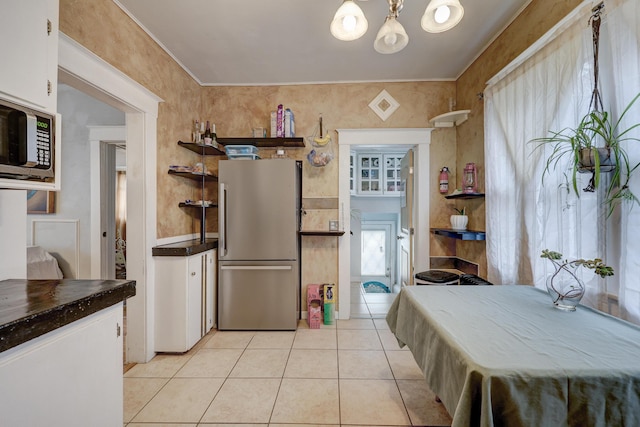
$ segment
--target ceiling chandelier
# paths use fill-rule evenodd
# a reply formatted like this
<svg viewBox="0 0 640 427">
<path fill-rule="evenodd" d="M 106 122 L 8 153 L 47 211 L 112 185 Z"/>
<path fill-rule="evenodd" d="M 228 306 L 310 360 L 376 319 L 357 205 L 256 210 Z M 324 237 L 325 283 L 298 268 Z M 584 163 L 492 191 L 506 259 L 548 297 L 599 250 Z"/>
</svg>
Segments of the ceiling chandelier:
<svg viewBox="0 0 640 427">
<path fill-rule="evenodd" d="M 408 45 L 408 36 L 402 25 L 398 21 L 398 16 L 403 7 L 404 0 L 387 0 L 389 7 L 389 12 L 384 23 L 378 32 L 374 44 L 375 50 L 380 53 L 387 54 L 398 52 Z M 337 10 L 330 27 L 332 35 L 339 40 L 350 41 L 355 40 L 363 36 L 368 28 L 368 23 L 360 7 L 352 0 L 344 0 L 342 4 Z M 421 21 L 421 26 L 426 32 L 437 33 L 449 30 L 459 23 L 465 11 L 458 0 L 431 0 L 426 9 Z"/>
</svg>

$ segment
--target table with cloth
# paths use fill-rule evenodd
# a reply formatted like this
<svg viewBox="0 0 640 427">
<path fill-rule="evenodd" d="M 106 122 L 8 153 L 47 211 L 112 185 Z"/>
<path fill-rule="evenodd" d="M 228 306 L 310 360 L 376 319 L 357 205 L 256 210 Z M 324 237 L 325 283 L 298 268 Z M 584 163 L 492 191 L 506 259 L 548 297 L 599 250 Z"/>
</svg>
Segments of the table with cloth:
<svg viewBox="0 0 640 427">
<path fill-rule="evenodd" d="M 429 386 L 440 398 L 453 419 L 452 426 L 536 426 L 640 426 L 640 327 L 582 305 L 574 313 L 556 309 L 545 291 L 529 286 L 519 285 L 499 286 L 415 286 L 402 288 L 389 310 L 386 320 L 401 346 L 407 345 L 423 372 Z"/>
</svg>

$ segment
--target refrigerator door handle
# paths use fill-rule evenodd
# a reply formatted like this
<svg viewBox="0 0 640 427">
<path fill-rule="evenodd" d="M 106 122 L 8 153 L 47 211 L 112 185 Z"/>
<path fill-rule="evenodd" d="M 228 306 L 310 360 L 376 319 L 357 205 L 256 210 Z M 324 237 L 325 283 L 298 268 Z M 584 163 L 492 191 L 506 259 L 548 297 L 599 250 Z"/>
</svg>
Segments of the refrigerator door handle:
<svg viewBox="0 0 640 427">
<path fill-rule="evenodd" d="M 226 218 L 226 214 L 227 196 L 226 189 L 224 183 L 219 183 L 219 202 L 220 206 L 219 212 L 220 218 L 219 243 L 220 257 L 224 257 L 227 253 L 226 240 L 227 229 Z"/>
<path fill-rule="evenodd" d="M 276 266 L 252 265 L 224 265 L 219 268 L 222 270 L 292 270 L 292 266 L 288 265 Z"/>
</svg>

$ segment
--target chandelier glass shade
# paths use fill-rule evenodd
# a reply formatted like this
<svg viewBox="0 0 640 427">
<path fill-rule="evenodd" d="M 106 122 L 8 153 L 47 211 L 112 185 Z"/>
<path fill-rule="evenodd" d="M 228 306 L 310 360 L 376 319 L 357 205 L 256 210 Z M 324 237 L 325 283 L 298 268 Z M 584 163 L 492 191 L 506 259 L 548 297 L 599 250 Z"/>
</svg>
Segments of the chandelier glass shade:
<svg viewBox="0 0 640 427">
<path fill-rule="evenodd" d="M 368 27 L 368 23 L 360 7 L 352 0 L 345 0 L 336 12 L 333 20 L 330 26 L 330 30 L 333 36 L 339 40 L 348 41 L 356 40 L 366 33 Z"/>
<path fill-rule="evenodd" d="M 464 10 L 459 1 L 460 0 L 431 0 L 421 20 L 421 26 L 426 32 L 437 33 L 446 31 L 457 25 L 461 20 L 464 14 Z"/>
<path fill-rule="evenodd" d="M 406 47 L 408 43 L 408 35 L 403 27 L 394 16 L 388 16 L 385 21 L 385 22 L 378 32 L 374 44 L 374 49 L 378 52 L 384 54 L 390 54 L 398 52 Z"/>
<path fill-rule="evenodd" d="M 403 0 L 387 0 L 389 7 L 389 12 L 384 23 L 378 32 L 374 42 L 374 48 L 377 52 L 385 54 L 398 52 L 408 45 L 408 35 L 398 20 L 398 16 L 403 6 Z M 363 12 L 354 0 L 345 0 L 336 12 L 330 26 L 331 34 L 339 40 L 348 41 L 356 40 L 364 35 L 369 27 Z M 456 26 L 461 20 L 464 14 L 464 10 L 459 0 L 431 0 L 426 9 L 421 21 L 421 26 L 425 32 L 436 33 L 446 31 Z"/>
</svg>

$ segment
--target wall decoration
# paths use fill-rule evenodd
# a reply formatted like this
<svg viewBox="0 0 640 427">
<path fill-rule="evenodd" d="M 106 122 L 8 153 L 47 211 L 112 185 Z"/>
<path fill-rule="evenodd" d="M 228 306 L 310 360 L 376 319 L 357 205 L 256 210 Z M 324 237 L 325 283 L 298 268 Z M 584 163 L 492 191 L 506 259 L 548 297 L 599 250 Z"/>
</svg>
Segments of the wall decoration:
<svg viewBox="0 0 640 427">
<path fill-rule="evenodd" d="M 386 90 L 382 90 L 371 102 L 368 106 L 385 122 L 387 118 L 391 116 L 400 105 Z"/>
<path fill-rule="evenodd" d="M 43 190 L 27 190 L 27 214 L 48 214 L 55 213 L 55 192 Z"/>
</svg>

